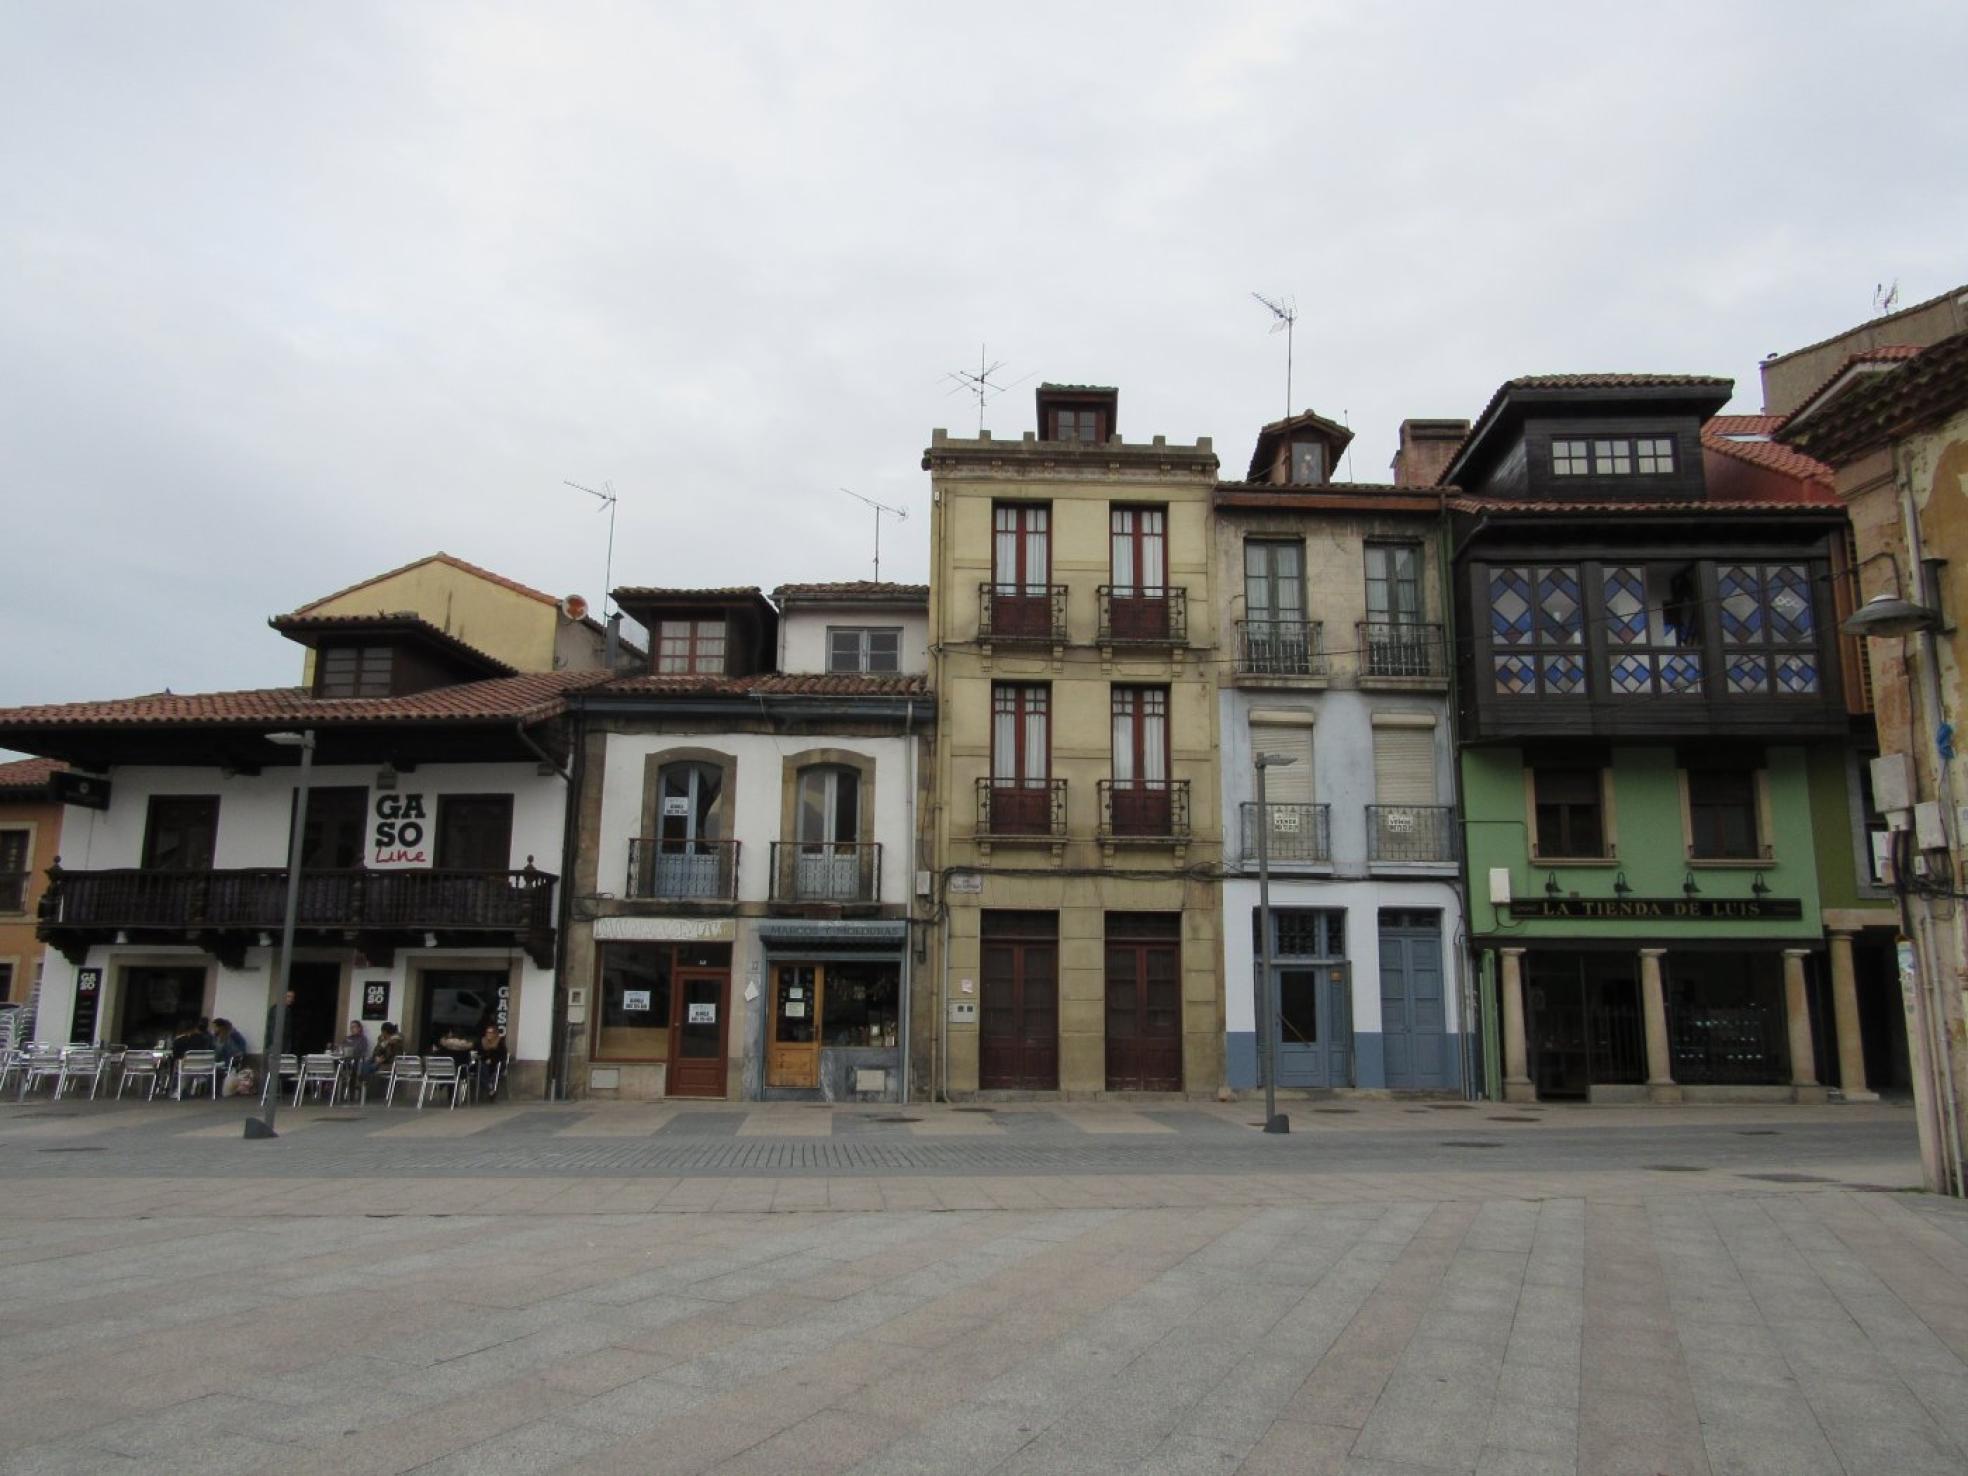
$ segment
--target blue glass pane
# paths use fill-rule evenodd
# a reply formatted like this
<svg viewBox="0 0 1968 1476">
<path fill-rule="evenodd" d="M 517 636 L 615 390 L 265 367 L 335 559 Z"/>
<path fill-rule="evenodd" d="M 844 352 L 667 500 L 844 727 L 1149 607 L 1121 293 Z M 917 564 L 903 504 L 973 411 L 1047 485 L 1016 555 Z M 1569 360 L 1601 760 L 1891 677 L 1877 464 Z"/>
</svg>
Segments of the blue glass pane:
<svg viewBox="0 0 1968 1476">
<path fill-rule="evenodd" d="M 1553 567 L 1538 570 L 1537 601 L 1539 616 L 1539 640 L 1546 644 L 1577 644 L 1581 641 L 1583 619 L 1578 576 L 1575 567 Z"/>
<path fill-rule="evenodd" d="M 1717 580 L 1721 628 L 1724 641 L 1729 644 L 1754 644 L 1760 641 L 1764 623 L 1763 601 L 1757 572 L 1753 567 L 1725 566 L 1718 570 Z"/>
<path fill-rule="evenodd" d="M 1702 688 L 1702 660 L 1699 654 L 1677 653 L 1664 655 L 1658 659 L 1662 690 L 1673 693 L 1699 693 Z"/>
<path fill-rule="evenodd" d="M 1624 695 L 1647 693 L 1651 691 L 1651 657 L 1630 654 L 1620 656 L 1610 664 L 1610 684 L 1614 693 Z"/>
<path fill-rule="evenodd" d="M 1518 695 L 1535 692 L 1535 668 L 1532 658 L 1526 655 L 1493 656 L 1495 686 L 1497 693 L 1505 695 Z"/>
<path fill-rule="evenodd" d="M 1607 566 L 1603 572 L 1603 585 L 1606 614 L 1607 640 L 1613 644 L 1634 644 L 1644 642 L 1647 630 L 1644 582 L 1641 569 L 1625 566 Z"/>
<path fill-rule="evenodd" d="M 1517 567 L 1493 568 L 1490 575 L 1489 605 L 1493 642 L 1502 645 L 1522 645 L 1530 643 L 1532 637 L 1531 588 L 1529 569 Z"/>
<path fill-rule="evenodd" d="M 1584 690 L 1585 669 L 1583 659 L 1577 655 L 1566 654 L 1545 657 L 1542 664 L 1544 687 L 1547 694 L 1568 695 L 1579 693 Z"/>
<path fill-rule="evenodd" d="M 1784 643 L 1805 643 L 1814 639 L 1814 621 L 1809 580 L 1803 566 L 1779 565 L 1768 569 L 1768 595 L 1773 640 Z"/>
<path fill-rule="evenodd" d="M 1780 693 L 1794 695 L 1816 693 L 1819 689 L 1817 665 L 1815 656 L 1787 655 L 1778 658 L 1776 665 L 1776 682 Z"/>
<path fill-rule="evenodd" d="M 1766 659 L 1759 655 L 1731 654 L 1726 663 L 1727 688 L 1729 692 L 1740 694 L 1761 694 L 1767 690 L 1768 672 Z"/>
</svg>

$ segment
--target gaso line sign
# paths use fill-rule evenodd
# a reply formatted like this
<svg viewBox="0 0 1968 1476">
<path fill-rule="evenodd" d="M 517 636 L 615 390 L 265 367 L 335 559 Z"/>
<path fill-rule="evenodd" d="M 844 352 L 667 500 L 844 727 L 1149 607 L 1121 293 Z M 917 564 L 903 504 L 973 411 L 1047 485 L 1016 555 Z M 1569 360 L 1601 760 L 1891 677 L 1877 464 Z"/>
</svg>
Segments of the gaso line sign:
<svg viewBox="0 0 1968 1476">
<path fill-rule="evenodd" d="M 433 846 L 430 810 L 425 793 L 383 790 L 373 792 L 370 820 L 369 866 L 378 869 L 430 868 L 433 863 Z"/>
</svg>

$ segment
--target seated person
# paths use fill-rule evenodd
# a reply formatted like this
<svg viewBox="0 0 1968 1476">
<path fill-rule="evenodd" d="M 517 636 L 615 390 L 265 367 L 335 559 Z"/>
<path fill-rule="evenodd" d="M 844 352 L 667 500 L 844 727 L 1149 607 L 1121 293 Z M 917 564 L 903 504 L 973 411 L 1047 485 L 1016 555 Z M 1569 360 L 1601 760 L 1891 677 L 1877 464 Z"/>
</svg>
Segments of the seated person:
<svg viewBox="0 0 1968 1476">
<path fill-rule="evenodd" d="M 508 1057 L 506 1038 L 495 1022 L 489 1020 L 483 1027 L 479 1041 L 480 1064 L 479 1068 L 482 1082 L 495 1083 L 501 1079 Z"/>
<path fill-rule="evenodd" d="M 339 1053 L 343 1058 L 359 1065 L 370 1058 L 371 1046 L 365 1027 L 360 1020 L 350 1020 L 348 1033 L 340 1043 Z"/>
<path fill-rule="evenodd" d="M 221 1017 L 212 1020 L 212 1034 L 219 1063 L 230 1071 L 243 1061 L 248 1053 L 248 1045 L 242 1033 L 228 1020 Z"/>
<path fill-rule="evenodd" d="M 404 1041 L 396 1023 L 384 1021 L 372 1052 L 366 1061 L 358 1063 L 358 1070 L 364 1075 L 381 1073 L 387 1074 L 394 1060 L 404 1052 Z"/>
<path fill-rule="evenodd" d="M 215 1048 L 212 1036 L 200 1027 L 198 1019 L 188 1017 L 181 1022 L 172 1040 L 171 1049 L 174 1060 L 181 1060 L 187 1052 L 197 1050 L 211 1050 Z"/>
</svg>

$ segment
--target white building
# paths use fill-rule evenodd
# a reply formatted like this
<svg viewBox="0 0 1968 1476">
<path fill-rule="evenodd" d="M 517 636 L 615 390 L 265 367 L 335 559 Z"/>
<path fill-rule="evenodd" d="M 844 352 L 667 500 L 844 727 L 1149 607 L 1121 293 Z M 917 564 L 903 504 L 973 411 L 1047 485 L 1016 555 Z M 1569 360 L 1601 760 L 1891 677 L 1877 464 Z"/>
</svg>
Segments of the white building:
<svg viewBox="0 0 1968 1476">
<path fill-rule="evenodd" d="M 783 585 L 769 601 L 756 589 L 622 589 L 616 601 L 649 630 L 649 670 L 583 693 L 575 912 L 568 943 L 570 1089 L 577 1095 L 633 1100 L 673 1097 L 899 1100 L 910 1065 L 908 991 L 917 951 L 913 930 L 918 747 L 934 720 L 925 677 L 927 591 L 918 585 Z"/>
<path fill-rule="evenodd" d="M 1235 1089 L 1260 1086 L 1257 851 L 1261 836 L 1269 848 L 1282 1087 L 1453 1091 L 1467 1080 L 1461 974 L 1460 842 L 1441 588 L 1439 495 L 1431 488 L 1330 482 L 1351 431 L 1309 412 L 1264 428 L 1246 482 L 1219 484 L 1212 500 L 1219 575 L 1235 645 L 1222 670 L 1219 722 L 1227 879 L 1222 887 L 1227 1077 Z M 1267 805 L 1256 802 L 1256 754 L 1293 760 L 1267 768 Z"/>
</svg>

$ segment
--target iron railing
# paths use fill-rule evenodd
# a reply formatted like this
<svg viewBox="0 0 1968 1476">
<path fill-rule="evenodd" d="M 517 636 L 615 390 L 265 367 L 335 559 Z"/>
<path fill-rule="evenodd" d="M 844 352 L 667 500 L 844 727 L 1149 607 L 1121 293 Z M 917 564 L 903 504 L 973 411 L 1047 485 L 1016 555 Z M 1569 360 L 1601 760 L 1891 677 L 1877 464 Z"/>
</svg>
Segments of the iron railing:
<svg viewBox="0 0 1968 1476">
<path fill-rule="evenodd" d="M 1021 641 L 1056 643 L 1067 640 L 1067 586 L 1062 584 L 1039 586 L 987 582 L 980 585 L 979 640 L 999 643 Z"/>
<path fill-rule="evenodd" d="M 627 895 L 633 899 L 728 903 L 737 900 L 739 841 L 732 839 L 634 838 L 630 840 Z"/>
<path fill-rule="evenodd" d="M 529 868 L 505 871 L 348 869 L 303 871 L 297 896 L 297 925 L 304 928 L 377 929 L 463 929 L 545 931 L 553 927 L 552 894 L 557 877 Z M 286 869 L 184 871 L 128 869 L 72 872 L 54 869 L 40 909 L 43 925 L 51 928 L 278 929 L 284 920 L 287 881 Z"/>
<path fill-rule="evenodd" d="M 1263 807 L 1269 816 L 1261 814 L 1259 804 L 1245 801 L 1241 806 L 1243 853 L 1246 864 L 1255 864 L 1258 857 L 1259 826 L 1269 820 L 1266 838 L 1267 858 L 1270 862 L 1289 864 L 1322 863 L 1330 860 L 1329 804 L 1271 803 Z"/>
<path fill-rule="evenodd" d="M 1067 826 L 1067 782 L 1063 779 L 1003 779 L 984 777 L 977 780 L 977 833 L 989 836 L 1064 837 Z"/>
<path fill-rule="evenodd" d="M 1245 676 L 1317 677 L 1327 675 L 1328 667 L 1321 623 L 1298 620 L 1243 620 L 1236 622 L 1237 646 L 1237 674 Z"/>
<path fill-rule="evenodd" d="M 1099 815 L 1099 835 L 1104 838 L 1121 837 L 1161 839 L 1184 839 L 1190 835 L 1189 780 L 1110 779 L 1098 781 Z"/>
<path fill-rule="evenodd" d="M 1454 807 L 1438 805 L 1367 805 L 1366 810 L 1369 860 L 1380 862 L 1454 862 L 1459 856 L 1459 830 Z"/>
<path fill-rule="evenodd" d="M 30 873 L 24 872 L 0 872 L 0 913 L 20 913 L 25 911 L 27 891 Z"/>
<path fill-rule="evenodd" d="M 1356 625 L 1361 674 L 1370 677 L 1439 679 L 1447 675 L 1441 625 L 1432 623 L 1362 621 Z"/>
<path fill-rule="evenodd" d="M 776 902 L 823 903 L 872 903 L 880 901 L 881 844 L 871 842 L 774 842 L 771 846 L 771 900 Z"/>
<path fill-rule="evenodd" d="M 1097 641 L 1102 644 L 1184 645 L 1188 644 L 1186 594 L 1185 587 L 1137 587 L 1102 585 L 1097 587 L 1098 605 Z"/>
</svg>

